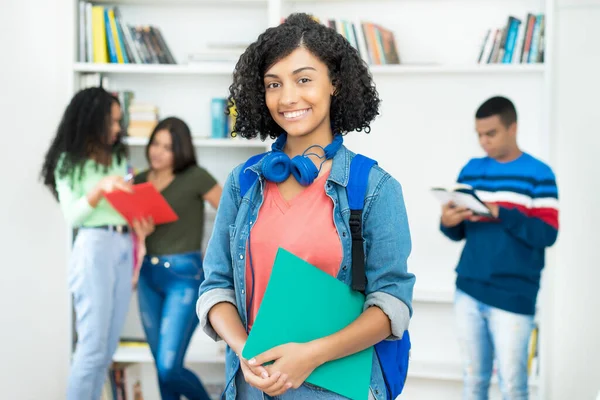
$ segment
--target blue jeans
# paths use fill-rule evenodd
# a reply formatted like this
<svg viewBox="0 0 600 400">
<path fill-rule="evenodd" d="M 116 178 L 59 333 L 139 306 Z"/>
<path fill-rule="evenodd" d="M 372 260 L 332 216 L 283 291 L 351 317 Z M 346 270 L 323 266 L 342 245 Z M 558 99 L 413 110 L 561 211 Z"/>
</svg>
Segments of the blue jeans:
<svg viewBox="0 0 600 400">
<path fill-rule="evenodd" d="M 347 398 L 343 396 L 310 384 L 306 383 L 301 386 L 297 389 L 291 389 L 282 395 L 274 397 L 269 396 L 245 382 L 243 372 L 239 369 L 235 378 L 235 383 L 237 390 L 236 398 L 242 400 L 328 400 L 347 400 Z M 368 400 L 373 400 L 374 398 L 370 392 L 369 395 Z"/>
<path fill-rule="evenodd" d="M 486 305 L 457 289 L 455 297 L 455 309 L 459 342 L 464 364 L 464 400 L 487 400 L 490 381 L 492 375 L 494 358 L 496 362 L 500 389 L 504 400 L 528 400 L 528 380 L 527 361 L 529 341 L 533 326 L 533 316 L 512 313 Z"/>
<path fill-rule="evenodd" d="M 76 236 L 70 261 L 69 288 L 73 295 L 76 318 L 77 342 L 69 377 L 67 395 L 67 400 L 100 400 L 102 387 L 108 375 L 108 368 L 112 361 L 112 357 L 118 345 L 120 334 L 127 314 L 131 293 L 133 262 L 132 240 L 130 235 L 99 229 L 81 228 Z"/>
<path fill-rule="evenodd" d="M 202 261 L 200 252 L 155 257 L 146 255 L 143 263 L 138 284 L 138 295 L 141 318 L 147 339 L 155 361 L 162 400 L 179 400 L 183 394 L 188 400 L 211 400 L 198 377 L 192 372 L 183 367 L 184 357 L 193 333 L 198 324 L 195 307 L 199 287 L 203 278 Z"/>
</svg>

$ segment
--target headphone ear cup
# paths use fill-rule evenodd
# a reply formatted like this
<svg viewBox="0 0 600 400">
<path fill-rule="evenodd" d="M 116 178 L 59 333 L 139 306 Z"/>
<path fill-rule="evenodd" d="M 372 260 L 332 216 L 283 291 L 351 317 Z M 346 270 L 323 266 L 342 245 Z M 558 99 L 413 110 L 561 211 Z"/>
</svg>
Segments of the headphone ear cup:
<svg viewBox="0 0 600 400">
<path fill-rule="evenodd" d="M 264 176 L 267 180 L 272 182 L 279 183 L 285 181 L 289 177 L 290 173 L 290 159 L 285 153 L 281 152 L 273 152 L 264 157 L 262 167 L 262 171 Z"/>
<path fill-rule="evenodd" d="M 291 161 L 291 172 L 296 179 L 301 185 L 306 186 L 310 185 L 314 181 L 318 174 L 318 170 L 315 165 L 308 157 L 300 156 L 295 156 Z"/>
</svg>

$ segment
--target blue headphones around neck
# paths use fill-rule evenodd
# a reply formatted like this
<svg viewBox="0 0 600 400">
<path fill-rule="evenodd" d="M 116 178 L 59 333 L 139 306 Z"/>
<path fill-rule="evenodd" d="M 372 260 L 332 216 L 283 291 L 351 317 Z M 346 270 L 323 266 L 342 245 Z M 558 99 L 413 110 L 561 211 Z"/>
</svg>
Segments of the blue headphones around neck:
<svg viewBox="0 0 600 400">
<path fill-rule="evenodd" d="M 334 135 L 332 142 L 324 148 L 318 145 L 313 145 L 308 148 L 300 155 L 295 156 L 291 159 L 283 151 L 287 138 L 287 134 L 281 134 L 272 145 L 272 151 L 263 158 L 262 171 L 265 178 L 270 181 L 277 183 L 283 182 L 292 174 L 299 183 L 304 186 L 310 185 L 318 175 L 324 162 L 333 158 L 342 145 L 343 141 L 343 137 L 338 134 Z M 321 155 L 308 151 L 315 147 L 321 148 L 325 155 Z M 309 156 L 314 156 L 321 160 L 318 169 Z"/>
</svg>

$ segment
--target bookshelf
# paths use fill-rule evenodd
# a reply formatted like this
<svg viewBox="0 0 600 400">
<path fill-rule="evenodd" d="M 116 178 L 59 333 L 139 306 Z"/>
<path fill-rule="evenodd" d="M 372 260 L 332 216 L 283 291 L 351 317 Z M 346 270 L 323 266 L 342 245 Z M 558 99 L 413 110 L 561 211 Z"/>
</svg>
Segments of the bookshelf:
<svg viewBox="0 0 600 400">
<path fill-rule="evenodd" d="M 370 65 L 382 101 L 381 114 L 374 123 L 370 135 L 348 135 L 344 143 L 350 148 L 372 157 L 402 183 L 409 216 L 413 246 L 409 267 L 418 277 L 413 297 L 415 312 L 411 329 L 413 348 L 407 398 L 419 399 L 422 388 L 435 382 L 439 390 L 435 398 L 459 399 L 461 375 L 459 354 L 453 326 L 454 268 L 462 247 L 445 239 L 438 231 L 439 206 L 427 191 L 430 186 L 454 181 L 462 165 L 471 157 L 481 154 L 473 129 L 473 112 L 483 100 L 495 94 L 507 95 L 515 101 L 519 115 L 519 140 L 523 148 L 546 161 L 550 158 L 549 124 L 552 69 L 551 62 L 554 0 L 488 0 L 481 2 L 474 0 L 429 1 L 417 0 L 324 0 L 97 0 L 93 4 L 118 7 L 124 22 L 134 25 L 150 24 L 159 28 L 178 64 L 122 64 L 82 62 L 78 56 L 78 44 L 75 40 L 71 65 L 75 91 L 82 76 L 93 74 L 109 77 L 111 89 L 134 91 L 136 99 L 157 104 L 162 118 L 173 114 L 184 119 L 196 135 L 193 141 L 200 162 L 222 183 L 232 168 L 252 155 L 267 150 L 271 142 L 207 138 L 205 132 L 211 132 L 210 98 L 226 96 L 235 60 L 188 63 L 188 56 L 214 44 L 251 43 L 265 28 L 278 24 L 281 18 L 296 10 L 309 12 L 324 20 L 331 18 L 353 21 L 365 20 L 375 22 L 394 32 L 401 65 Z M 528 64 L 478 64 L 477 60 L 486 30 L 504 25 L 509 14 L 522 18 L 530 12 L 544 13 L 546 20 L 545 62 Z M 212 345 L 198 329 L 190 347 L 187 363 L 220 371 L 222 360 L 210 349 Z M 152 360 L 147 349 L 118 349 L 115 361 L 151 364 Z M 147 138 L 127 137 L 132 163 L 139 168 L 145 168 L 144 151 Z M 544 364 L 538 377 L 533 380 L 531 399 L 544 398 Z M 73 26 L 73 36 L 78 37 L 79 26 L 77 17 Z M 127 329 L 142 331 L 134 320 Z M 540 306 L 542 310 L 546 295 L 540 293 Z M 152 371 L 144 378 L 153 382 Z M 137 310 L 133 305 L 129 315 L 135 315 Z M 207 225 L 205 237 L 209 237 L 210 229 Z M 207 223 L 215 218 L 207 215 Z M 540 324 L 543 338 L 543 318 Z"/>
</svg>

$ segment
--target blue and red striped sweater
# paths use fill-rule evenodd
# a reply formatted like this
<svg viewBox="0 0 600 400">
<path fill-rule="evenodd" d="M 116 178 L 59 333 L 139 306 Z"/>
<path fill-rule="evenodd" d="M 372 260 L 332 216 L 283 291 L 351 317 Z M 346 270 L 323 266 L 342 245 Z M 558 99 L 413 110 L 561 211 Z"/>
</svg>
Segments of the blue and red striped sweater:
<svg viewBox="0 0 600 400">
<path fill-rule="evenodd" d="M 457 267 L 457 288 L 485 304 L 511 312 L 530 315 L 534 314 L 541 273 L 545 263 L 545 248 L 555 244 L 558 232 L 558 192 L 554 174 L 550 167 L 527 153 L 523 153 L 518 159 L 507 163 L 501 163 L 489 157 L 471 159 L 459 174 L 458 182 L 472 186 L 481 200 L 500 205 L 498 219 L 484 220 L 476 222 L 466 221 L 453 228 L 441 227 L 442 232 L 451 239 L 457 241 L 467 239 Z"/>
</svg>

